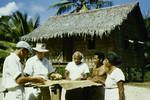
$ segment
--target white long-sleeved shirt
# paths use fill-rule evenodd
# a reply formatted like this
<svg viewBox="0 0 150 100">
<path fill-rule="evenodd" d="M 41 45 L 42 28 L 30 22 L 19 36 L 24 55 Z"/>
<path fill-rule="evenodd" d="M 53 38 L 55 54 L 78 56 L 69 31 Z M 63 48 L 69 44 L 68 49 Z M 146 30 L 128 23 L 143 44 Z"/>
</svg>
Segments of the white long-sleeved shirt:
<svg viewBox="0 0 150 100">
<path fill-rule="evenodd" d="M 43 58 L 42 60 L 38 59 L 38 57 L 36 55 L 32 57 L 27 60 L 26 65 L 24 71 L 24 73 L 26 73 L 32 76 L 42 76 L 44 78 L 48 79 L 48 73 L 56 71 L 55 70 L 52 66 L 52 65 L 48 60 L 47 58 Z"/>
<path fill-rule="evenodd" d="M 25 67 L 21 64 L 20 59 L 15 53 L 11 53 L 8 57 L 7 56 L 4 62 L 3 69 L 2 83 L 4 87 L 4 88 L 8 89 L 8 93 L 6 93 L 5 100 L 23 100 L 23 92 L 24 88 L 16 83 L 16 79 L 19 75 L 23 73 L 23 68 Z"/>
</svg>

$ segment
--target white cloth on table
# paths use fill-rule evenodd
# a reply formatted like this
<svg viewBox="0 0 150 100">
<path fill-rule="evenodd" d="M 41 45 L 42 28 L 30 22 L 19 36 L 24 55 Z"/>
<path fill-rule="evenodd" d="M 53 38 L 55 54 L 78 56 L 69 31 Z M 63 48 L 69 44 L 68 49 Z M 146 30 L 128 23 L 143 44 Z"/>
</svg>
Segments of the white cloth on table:
<svg viewBox="0 0 150 100">
<path fill-rule="evenodd" d="M 20 61 L 20 59 L 15 53 L 11 53 L 8 57 L 7 56 L 4 62 L 3 68 L 3 72 L 2 83 L 5 89 L 8 89 L 8 93 L 5 94 L 4 100 L 25 100 L 23 99 L 24 97 L 24 90 L 23 86 L 19 86 L 16 82 L 16 78 L 20 75 L 23 74 L 23 70 L 24 66 L 23 65 Z"/>
<path fill-rule="evenodd" d="M 122 69 L 117 68 L 116 69 L 112 71 L 112 73 L 107 75 L 107 77 L 105 81 L 105 100 L 119 100 L 119 95 L 118 88 L 117 84 L 120 80 L 125 81 L 125 77 L 122 71 L 120 70 Z"/>
</svg>

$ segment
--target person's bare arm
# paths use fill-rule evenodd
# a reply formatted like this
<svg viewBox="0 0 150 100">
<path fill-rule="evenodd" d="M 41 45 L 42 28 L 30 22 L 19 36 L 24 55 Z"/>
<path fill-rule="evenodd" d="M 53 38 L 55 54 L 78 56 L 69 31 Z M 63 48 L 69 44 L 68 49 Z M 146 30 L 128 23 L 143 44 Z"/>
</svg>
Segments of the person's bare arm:
<svg viewBox="0 0 150 100">
<path fill-rule="evenodd" d="M 104 83 L 104 80 L 100 77 L 102 76 L 96 76 L 94 77 L 93 77 L 92 81 L 96 82 L 97 83 Z"/>
<path fill-rule="evenodd" d="M 98 71 L 98 74 L 97 71 L 95 75 L 94 72 L 95 74 L 95 70 L 93 70 L 92 75 L 93 73 L 93 78 L 92 76 L 91 81 L 98 83 L 100 83 L 104 85 L 105 85 L 106 73 L 104 67 L 105 66 L 101 66 Z"/>
<path fill-rule="evenodd" d="M 119 93 L 119 100 L 125 100 L 124 89 L 124 81 L 120 81 L 116 84 L 118 85 Z"/>
</svg>

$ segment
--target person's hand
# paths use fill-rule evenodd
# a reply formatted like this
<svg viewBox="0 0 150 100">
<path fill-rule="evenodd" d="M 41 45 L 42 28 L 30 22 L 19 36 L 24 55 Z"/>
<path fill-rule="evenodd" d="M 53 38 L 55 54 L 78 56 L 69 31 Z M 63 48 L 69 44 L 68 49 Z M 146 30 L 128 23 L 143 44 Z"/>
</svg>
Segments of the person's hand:
<svg viewBox="0 0 150 100">
<path fill-rule="evenodd" d="M 88 77 L 87 80 L 92 80 L 92 77 Z"/>
<path fill-rule="evenodd" d="M 87 78 L 87 74 L 83 73 L 81 73 L 81 79 L 79 80 L 86 80 Z"/>
<path fill-rule="evenodd" d="M 80 78 L 76 78 L 76 80 L 82 80 L 82 77 L 78 77 Z"/>
<path fill-rule="evenodd" d="M 58 80 L 62 79 L 62 75 L 58 73 L 53 73 L 50 75 L 50 79 L 53 80 Z"/>
</svg>

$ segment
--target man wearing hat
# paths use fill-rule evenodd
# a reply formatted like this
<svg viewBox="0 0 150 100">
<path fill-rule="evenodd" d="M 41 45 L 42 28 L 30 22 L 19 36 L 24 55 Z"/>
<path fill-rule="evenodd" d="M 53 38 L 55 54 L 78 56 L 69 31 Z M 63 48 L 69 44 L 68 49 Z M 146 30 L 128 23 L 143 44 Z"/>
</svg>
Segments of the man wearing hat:
<svg viewBox="0 0 150 100">
<path fill-rule="evenodd" d="M 49 74 L 55 71 L 55 70 L 52 66 L 52 65 L 49 61 L 45 56 L 45 53 L 49 51 L 46 49 L 46 45 L 43 43 L 38 43 L 35 45 L 37 46 L 32 49 L 36 51 L 36 52 L 35 56 L 32 57 L 27 60 L 25 70 L 24 68 L 24 73 L 26 73 L 31 76 L 36 77 L 34 76 L 39 76 L 45 79 L 48 79 Z M 43 100 L 50 100 L 50 97 L 49 88 L 45 88 L 44 91 L 44 95 L 43 97 L 43 92 L 41 92 L 42 91 L 38 88 L 34 88 L 28 87 L 26 89 L 26 100 L 40 100 L 40 98 L 43 98 Z M 42 93 L 42 95 L 40 94 Z"/>
<path fill-rule="evenodd" d="M 23 63 L 28 55 L 28 54 L 30 50 L 30 46 L 27 42 L 23 41 L 21 41 L 16 44 L 16 49 L 14 53 L 12 53 L 8 56 L 6 58 L 3 65 L 3 72 L 2 83 L 7 92 L 4 93 L 4 95 L 3 99 L 6 100 L 24 100 L 24 89 L 23 84 L 27 82 L 31 82 L 44 83 L 44 79 L 37 77 L 31 78 L 33 77 L 25 77 L 23 73 L 23 69 L 24 69 Z"/>
</svg>

